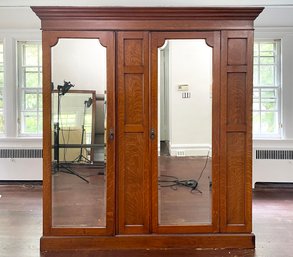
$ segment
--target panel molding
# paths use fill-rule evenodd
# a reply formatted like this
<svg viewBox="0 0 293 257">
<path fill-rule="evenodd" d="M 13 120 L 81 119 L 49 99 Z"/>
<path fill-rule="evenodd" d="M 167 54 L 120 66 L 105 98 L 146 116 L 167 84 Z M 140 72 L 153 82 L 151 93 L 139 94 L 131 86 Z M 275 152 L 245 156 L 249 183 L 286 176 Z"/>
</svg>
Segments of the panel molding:
<svg viewBox="0 0 293 257">
<path fill-rule="evenodd" d="M 221 135 L 220 135 L 222 156 L 220 166 L 220 231 L 228 233 L 247 232 L 251 232 L 252 228 L 252 127 L 252 61 L 253 31 L 221 31 L 222 37 L 221 43 L 222 47 L 221 78 Z"/>
<path fill-rule="evenodd" d="M 150 189 L 149 185 L 150 177 L 150 169 L 149 164 L 150 160 L 149 149 L 149 84 L 149 74 L 148 60 L 149 44 L 148 40 L 149 32 L 117 32 L 118 54 L 117 66 L 118 82 L 117 86 L 118 114 L 118 168 L 118 176 L 117 195 L 118 213 L 117 230 L 118 234 L 131 234 L 150 233 Z"/>
</svg>

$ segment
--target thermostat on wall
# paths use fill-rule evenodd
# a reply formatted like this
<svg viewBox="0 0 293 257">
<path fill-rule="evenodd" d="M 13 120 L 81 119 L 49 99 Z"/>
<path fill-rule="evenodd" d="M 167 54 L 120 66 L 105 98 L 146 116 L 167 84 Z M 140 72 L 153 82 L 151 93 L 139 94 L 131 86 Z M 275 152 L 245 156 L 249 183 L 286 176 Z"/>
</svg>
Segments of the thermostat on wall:
<svg viewBox="0 0 293 257">
<path fill-rule="evenodd" d="M 178 91 L 188 91 L 189 85 L 187 84 L 182 84 L 178 85 Z"/>
</svg>

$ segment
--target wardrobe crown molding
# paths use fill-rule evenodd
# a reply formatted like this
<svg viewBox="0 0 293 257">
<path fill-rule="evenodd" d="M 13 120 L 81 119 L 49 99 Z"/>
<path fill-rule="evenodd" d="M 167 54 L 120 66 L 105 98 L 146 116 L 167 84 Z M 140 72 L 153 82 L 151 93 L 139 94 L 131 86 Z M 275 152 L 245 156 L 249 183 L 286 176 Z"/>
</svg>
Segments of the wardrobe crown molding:
<svg viewBox="0 0 293 257">
<path fill-rule="evenodd" d="M 201 21 L 201 30 L 204 26 L 207 30 L 212 27 L 215 29 L 214 22 L 219 20 L 223 21 L 222 25 L 217 27 L 217 29 L 239 29 L 240 27 L 253 28 L 253 22 L 263 10 L 265 8 L 259 7 L 254 8 L 250 7 L 240 8 L 242 7 L 209 7 L 205 8 L 189 7 L 64 7 L 41 7 L 35 6 L 31 8 L 42 21 L 42 30 L 64 30 L 68 29 L 73 30 L 82 30 L 111 29 L 115 30 L 124 29 L 135 30 L 140 29 L 150 30 L 155 23 L 158 30 L 170 30 L 183 29 L 187 26 L 190 30 L 190 25 L 195 26 Z M 63 22 L 56 27 L 56 21 Z M 187 22 L 186 26 L 181 23 Z M 78 19 L 78 28 L 76 23 Z M 237 21 L 235 24 L 231 21 Z"/>
</svg>

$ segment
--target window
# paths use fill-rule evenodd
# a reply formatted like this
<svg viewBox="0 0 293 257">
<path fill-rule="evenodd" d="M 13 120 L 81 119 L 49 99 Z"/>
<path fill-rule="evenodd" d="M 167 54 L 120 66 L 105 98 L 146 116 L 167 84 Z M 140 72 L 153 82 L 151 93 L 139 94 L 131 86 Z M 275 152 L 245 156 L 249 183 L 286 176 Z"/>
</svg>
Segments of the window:
<svg viewBox="0 0 293 257">
<path fill-rule="evenodd" d="M 256 41 L 254 44 L 254 57 L 253 92 L 253 133 L 254 137 L 281 137 L 281 105 L 280 101 L 281 81 L 280 41 L 278 40 L 269 40 L 267 41 Z"/>
<path fill-rule="evenodd" d="M 4 132 L 4 99 L 3 95 L 4 91 L 4 61 L 3 44 L 4 43 L 0 42 L 0 134 L 3 134 Z"/>
<path fill-rule="evenodd" d="M 18 125 L 19 135 L 26 136 L 40 136 L 42 133 L 42 51 L 40 42 L 18 42 L 18 72 L 19 104 L 19 108 Z"/>
</svg>

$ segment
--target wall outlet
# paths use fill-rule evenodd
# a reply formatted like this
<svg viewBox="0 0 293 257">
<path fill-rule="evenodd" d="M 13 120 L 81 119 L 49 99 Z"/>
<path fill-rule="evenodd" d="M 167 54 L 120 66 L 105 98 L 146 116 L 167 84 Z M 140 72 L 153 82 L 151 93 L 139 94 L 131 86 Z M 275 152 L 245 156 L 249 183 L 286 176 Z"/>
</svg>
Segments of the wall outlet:
<svg viewBox="0 0 293 257">
<path fill-rule="evenodd" d="M 191 98 L 191 93 L 189 92 L 183 92 L 182 94 L 182 98 Z"/>
<path fill-rule="evenodd" d="M 181 157 L 185 156 L 185 151 L 183 150 L 178 150 L 177 153 L 177 157 Z"/>
</svg>

